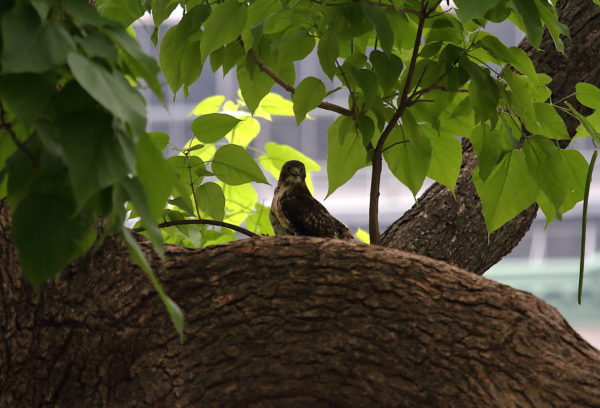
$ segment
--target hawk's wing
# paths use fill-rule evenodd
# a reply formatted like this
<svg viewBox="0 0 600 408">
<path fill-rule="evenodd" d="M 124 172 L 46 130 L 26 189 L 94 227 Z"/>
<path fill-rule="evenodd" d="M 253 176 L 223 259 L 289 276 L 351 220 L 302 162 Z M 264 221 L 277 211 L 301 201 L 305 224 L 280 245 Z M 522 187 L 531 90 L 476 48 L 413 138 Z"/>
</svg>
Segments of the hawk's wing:
<svg viewBox="0 0 600 408">
<path fill-rule="evenodd" d="M 281 210 L 291 225 L 297 235 L 304 235 L 322 237 L 335 237 L 345 239 L 353 239 L 353 236 L 346 226 L 339 221 L 330 214 L 321 203 L 308 194 L 296 193 L 292 193 L 284 196 L 281 201 Z"/>
</svg>

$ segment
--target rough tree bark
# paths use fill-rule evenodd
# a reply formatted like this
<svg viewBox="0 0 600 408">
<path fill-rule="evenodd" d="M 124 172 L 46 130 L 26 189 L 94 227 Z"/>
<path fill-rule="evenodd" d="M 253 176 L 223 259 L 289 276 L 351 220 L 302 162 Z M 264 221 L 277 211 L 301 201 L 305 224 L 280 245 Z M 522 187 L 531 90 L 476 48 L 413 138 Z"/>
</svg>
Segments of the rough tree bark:
<svg viewBox="0 0 600 408">
<path fill-rule="evenodd" d="M 14 250 L 8 242 L 6 224 L 0 239 L 3 258 L 13 262 L 0 263 L 2 350 L 0 375 L 1 407 L 136 407 L 140 406 L 215 407 L 229 406 L 344 407 L 400 406 L 405 407 L 524 407 L 561 406 L 594 407 L 600 400 L 600 353 L 581 339 L 555 310 L 537 298 L 432 259 L 395 250 L 342 241 L 311 238 L 254 238 L 196 251 L 169 247 L 160 278 L 187 313 L 187 339 L 181 344 L 148 280 L 131 262 L 124 246 L 116 239 L 109 239 L 98 252 L 72 265 L 58 283 L 47 284 L 38 299 L 18 275 Z"/>
<path fill-rule="evenodd" d="M 348 242 L 307 238 L 256 238 L 196 251 L 170 247 L 163 263 L 152 260 L 162 282 L 187 313 L 186 341 L 181 345 L 164 310 L 143 273 L 132 264 L 120 240 L 107 238 L 101 248 L 70 266 L 57 282 L 49 282 L 37 295 L 21 277 L 15 249 L 10 240 L 10 213 L 5 201 L 0 201 L 0 408 L 6 407 L 273 406 L 537 407 L 546 406 L 596 407 L 600 405 L 600 353 L 581 339 L 552 307 L 533 297 L 439 261 L 393 249 Z M 480 273 L 516 245 L 534 214 L 526 213 L 495 242 L 502 250 L 488 257 L 489 248 L 477 246 L 476 218 L 455 217 L 449 223 L 428 208 L 449 206 L 444 190 L 431 191 L 388 235 L 387 245 L 415 240 L 412 251 L 435 256 L 430 247 L 449 245 L 451 249 L 438 256 L 451 263 L 464 265 Z M 596 46 L 598 18 L 589 2 L 581 0 L 560 3 L 563 21 L 573 27 L 574 43 Z M 564 93 L 571 92 L 566 79 L 587 80 L 576 64 L 564 65 Z M 477 204 L 463 207 L 452 203 L 458 214 L 477 211 Z M 447 222 L 442 229 L 428 220 Z M 465 256 L 465 248 L 482 258 Z M 571 54 L 570 60 L 582 58 L 580 54 Z M 149 255 L 148 244 L 141 240 Z"/>
</svg>

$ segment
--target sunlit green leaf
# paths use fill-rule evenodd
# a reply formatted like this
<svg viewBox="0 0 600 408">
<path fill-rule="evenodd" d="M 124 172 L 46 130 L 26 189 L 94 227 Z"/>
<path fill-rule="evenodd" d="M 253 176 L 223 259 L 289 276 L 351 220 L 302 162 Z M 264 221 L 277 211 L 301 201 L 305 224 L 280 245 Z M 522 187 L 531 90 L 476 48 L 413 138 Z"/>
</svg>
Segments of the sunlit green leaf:
<svg viewBox="0 0 600 408">
<path fill-rule="evenodd" d="M 247 15 L 247 7 L 245 3 L 237 0 L 226 0 L 226 1 L 214 7 L 204 26 L 205 28 L 200 47 L 200 51 L 203 62 L 209 54 L 223 45 L 233 41 L 240 35 L 245 26 Z"/>
<path fill-rule="evenodd" d="M 223 220 L 225 213 L 225 198 L 222 190 L 220 186 L 213 182 L 208 182 L 201 185 L 197 188 L 197 194 L 198 204 L 201 210 L 208 214 L 213 219 L 219 221 Z"/>
<path fill-rule="evenodd" d="M 172 175 L 170 167 L 148 135 L 142 135 L 137 144 L 136 157 L 138 177 L 143 186 L 146 196 L 150 213 L 153 219 L 158 219 L 172 190 Z"/>
<path fill-rule="evenodd" d="M 352 127 L 350 134 L 341 135 L 342 137 L 338 134 L 342 118 L 338 118 L 328 129 L 328 147 L 327 170 L 329 184 L 327 196 L 331 195 L 335 190 L 347 182 L 358 170 L 366 165 L 366 152 L 363 144 L 361 135 Z"/>
<path fill-rule="evenodd" d="M 222 181 L 233 186 L 246 183 L 253 181 L 268 184 L 268 183 L 262 172 L 254 160 L 246 150 L 239 146 L 235 145 L 225 145 L 217 150 L 213 159 L 212 168 L 213 173 Z"/>
<path fill-rule="evenodd" d="M 230 115 L 218 113 L 210 113 L 212 114 L 201 115 L 192 122 L 191 129 L 198 140 L 204 143 L 212 143 L 217 141 L 222 138 L 236 126 L 240 121 L 240 120 Z"/>
<path fill-rule="evenodd" d="M 525 154 L 519 150 L 513 150 L 507 153 L 485 181 L 483 181 L 474 173 L 473 180 L 482 203 L 484 217 L 487 229 L 490 234 L 510 220 L 520 212 L 530 206 L 537 198 L 539 190 L 535 182 L 530 175 L 525 160 Z"/>
<path fill-rule="evenodd" d="M 307 77 L 300 82 L 292 96 L 294 113 L 295 113 L 296 125 L 303 121 L 307 113 L 318 106 L 322 101 L 325 96 L 326 91 L 325 87 L 321 81 L 314 77 Z"/>
<path fill-rule="evenodd" d="M 190 115 L 198 116 L 218 112 L 221 106 L 225 100 L 225 96 L 221 95 L 215 95 L 206 98 L 197 104 L 191 112 Z"/>
</svg>

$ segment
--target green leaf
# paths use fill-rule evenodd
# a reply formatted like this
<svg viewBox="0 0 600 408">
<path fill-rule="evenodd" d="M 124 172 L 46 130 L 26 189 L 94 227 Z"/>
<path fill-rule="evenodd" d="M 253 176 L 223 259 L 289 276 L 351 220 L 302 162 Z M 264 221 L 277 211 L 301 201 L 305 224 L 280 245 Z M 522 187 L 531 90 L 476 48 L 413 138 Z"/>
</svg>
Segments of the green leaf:
<svg viewBox="0 0 600 408">
<path fill-rule="evenodd" d="M 397 126 L 390 134 L 384 147 L 384 158 L 391 172 L 404 184 L 408 187 L 415 196 L 421 188 L 429 168 L 432 152 L 432 147 L 430 142 L 426 136 L 422 133 L 414 118 L 410 112 L 406 111 L 402 117 L 402 126 Z M 395 143 L 401 143 L 394 146 Z"/>
<path fill-rule="evenodd" d="M 200 52 L 202 56 L 203 63 L 209 54 L 220 47 L 235 40 L 241 34 L 246 22 L 247 14 L 247 7 L 245 3 L 238 0 L 228 0 L 214 7 L 204 26 L 205 28 L 200 47 Z"/>
<path fill-rule="evenodd" d="M 581 82 L 576 84 L 576 97 L 579 102 L 584 105 L 590 108 L 595 109 L 600 109 L 600 89 L 593 85 L 588 83 Z"/>
<path fill-rule="evenodd" d="M 241 147 L 236 145 L 225 145 L 217 150 L 213 159 L 212 168 L 213 173 L 221 180 L 226 183 L 234 186 L 254 181 L 265 184 L 269 184 L 257 164 L 247 151 Z"/>
<path fill-rule="evenodd" d="M 202 70 L 204 60 L 201 55 L 199 45 L 200 38 L 196 36 L 198 33 L 203 34 L 200 30 L 200 26 L 208 16 L 210 11 L 210 7 L 203 5 L 195 7 L 185 14 L 180 22 L 176 25 L 170 28 L 164 36 L 160 46 L 159 59 L 162 70 L 171 90 L 175 93 L 184 85 L 186 85 L 185 91 L 187 94 L 187 87 L 196 81 Z"/>
<path fill-rule="evenodd" d="M 571 113 L 577 117 L 580 122 L 580 126 L 578 126 L 576 134 L 574 138 L 585 137 L 590 136 L 597 142 L 595 143 L 600 143 L 600 135 L 596 129 L 600 124 L 600 111 L 596 111 L 586 118 L 577 111 L 569 102 L 565 102 Z"/>
<path fill-rule="evenodd" d="M 245 148 L 257 137 L 260 131 L 260 124 L 258 120 L 252 117 L 248 117 L 236 125 L 226 136 L 227 140 L 231 143 L 241 146 Z"/>
<path fill-rule="evenodd" d="M 21 3 L 2 17 L 1 24 L 3 44 L 0 62 L 4 73 L 21 73 L 25 72 L 38 73 L 44 72 L 56 66 L 62 65 L 66 62 L 67 56 L 70 52 L 74 51 L 76 47 L 75 43 L 65 28 L 55 21 L 47 21 L 42 23 L 35 9 L 28 5 Z"/>
<path fill-rule="evenodd" d="M 47 109 L 52 96 L 55 91 L 55 84 L 50 75 L 22 74 L 6 74 L 0 76 L 0 96 L 2 100 L 18 118 L 28 124 L 33 124 L 43 112 Z"/>
<path fill-rule="evenodd" d="M 482 203 L 484 217 L 489 235 L 510 220 L 520 212 L 530 206 L 537 198 L 539 191 L 535 182 L 529 175 L 524 153 L 519 150 L 513 150 L 504 156 L 502 160 L 491 173 L 484 183 L 476 173 L 472 178 Z"/>
<path fill-rule="evenodd" d="M 537 122 L 539 125 L 538 132 L 546 137 L 554 139 L 570 139 L 570 137 L 564 122 L 553 106 L 549 104 L 537 102 L 533 104 Z"/>
<path fill-rule="evenodd" d="M 266 154 L 261 155 L 258 159 L 259 162 L 276 180 L 279 179 L 280 171 L 284 163 L 290 160 L 297 160 L 304 163 L 306 171 L 306 182 L 307 186 L 311 192 L 313 191 L 312 178 L 312 172 L 317 172 L 321 170 L 321 166 L 317 162 L 290 146 L 276 143 L 274 142 L 267 142 L 265 147 Z"/>
<path fill-rule="evenodd" d="M 95 241 L 96 233 L 90 226 L 92 220 L 88 214 L 81 213 L 74 216 L 74 202 L 64 197 L 46 194 L 33 194 L 24 198 L 13 212 L 12 238 L 19 252 L 20 265 L 27 280 L 34 285 L 38 286 L 47 279 L 56 276 L 73 260 L 87 251 Z"/>
<path fill-rule="evenodd" d="M 190 113 L 190 115 L 198 116 L 207 114 L 211 113 L 215 113 L 219 111 L 219 109 L 225 100 L 225 96 L 221 95 L 213 95 L 215 96 L 208 97 L 198 103 Z"/>
<path fill-rule="evenodd" d="M 123 180 L 122 185 L 124 191 L 126 195 L 127 200 L 131 202 L 136 212 L 141 218 L 142 223 L 149 237 L 153 244 L 154 249 L 160 257 L 164 257 L 164 244 L 162 235 L 154 218 L 153 217 L 143 186 L 138 178 L 127 178 Z"/>
<path fill-rule="evenodd" d="M 140 44 L 124 30 L 120 29 L 108 28 L 106 31 L 111 39 L 118 45 L 121 51 L 121 56 L 129 68 L 135 76 L 143 78 L 160 101 L 164 101 L 164 94 L 160 83 L 157 77 L 160 71 L 158 64 L 154 58 L 146 54 L 141 48 Z"/>
<path fill-rule="evenodd" d="M 137 265 L 145 272 L 166 308 L 174 327 L 179 335 L 181 341 L 183 341 L 184 335 L 184 325 L 185 321 L 183 312 L 180 308 L 165 292 L 147 260 L 145 255 L 132 235 L 126 228 L 123 228 L 122 233 L 132 258 Z"/>
<path fill-rule="evenodd" d="M 343 116 L 334 121 L 328 130 L 328 147 L 327 170 L 329 184 L 328 189 L 327 197 L 331 195 L 335 190 L 347 182 L 358 170 L 366 165 L 366 151 L 362 141 L 362 137 L 356 131 L 354 127 L 351 127 L 351 133 L 340 136 L 338 133 Z"/>
<path fill-rule="evenodd" d="M 237 78 L 244 101 L 251 113 L 254 113 L 257 109 L 261 101 L 269 92 L 274 84 L 274 80 L 262 72 L 257 72 L 251 77 L 247 66 L 249 64 L 255 64 L 252 62 L 248 62 L 237 67 Z"/>
<path fill-rule="evenodd" d="M 144 100 L 129 84 L 122 75 L 115 72 L 111 73 L 100 65 L 76 53 L 70 53 L 67 59 L 69 67 L 78 83 L 95 99 L 109 111 L 117 117 L 130 124 L 138 131 L 144 131 L 146 123 L 146 112 Z"/>
<path fill-rule="evenodd" d="M 377 75 L 371 71 L 366 69 L 351 69 L 352 75 L 356 81 L 357 85 L 361 90 L 363 94 L 365 99 L 365 103 L 369 106 L 374 105 L 378 99 L 378 95 L 379 81 Z"/>
<path fill-rule="evenodd" d="M 274 231 L 269 218 L 270 208 L 257 203 L 255 212 L 247 217 L 246 221 L 246 225 L 247 229 L 257 234 L 262 235 L 268 235 L 272 236 L 275 235 Z"/>
<path fill-rule="evenodd" d="M 458 14 L 463 21 L 479 18 L 484 16 L 486 12 L 495 7 L 499 4 L 501 0 L 455 0 L 455 3 L 458 8 Z"/>
<path fill-rule="evenodd" d="M 536 5 L 536 0 L 511 0 L 512 8 L 517 12 L 520 17 L 530 43 L 537 49 L 541 42 L 543 29 L 539 11 Z"/>
<path fill-rule="evenodd" d="M 293 108 L 297 125 L 303 121 L 307 113 L 317 107 L 322 101 L 326 93 L 325 85 L 318 79 L 314 77 L 307 77 L 299 83 L 293 95 L 292 93 Z"/>
<path fill-rule="evenodd" d="M 145 11 L 140 0 L 97 0 L 96 3 L 98 11 L 102 16 L 118 22 L 122 25 L 126 27 L 128 26 L 143 15 Z"/>
<path fill-rule="evenodd" d="M 157 27 L 170 16 L 175 9 L 178 5 L 178 0 L 151 0 L 151 6 L 153 21 Z"/>
<path fill-rule="evenodd" d="M 197 197 L 199 206 L 201 210 L 209 215 L 213 220 L 221 221 L 224 219 L 225 211 L 225 199 L 223 191 L 219 185 L 213 182 L 209 182 L 199 186 L 197 190 Z"/>
<path fill-rule="evenodd" d="M 137 173 L 140 181 L 143 186 L 148 202 L 148 206 L 150 214 L 153 219 L 158 219 L 164 208 L 172 190 L 172 174 L 171 169 L 160 152 L 147 134 L 143 134 L 137 144 L 136 156 L 137 166 Z"/>
<path fill-rule="evenodd" d="M 461 144 L 452 134 L 439 133 L 432 130 L 427 132 L 428 140 L 430 141 L 432 149 L 431 159 L 427 175 L 434 180 L 447 187 L 449 190 L 454 191 L 457 179 L 459 175 L 462 162 L 462 149 Z M 422 129 L 427 129 L 423 125 Z"/>
<path fill-rule="evenodd" d="M 366 231 L 361 228 L 358 228 L 355 235 L 358 240 L 364 243 L 369 244 L 370 244 L 370 234 Z"/>
<path fill-rule="evenodd" d="M 509 152 L 515 147 L 510 141 L 503 126 L 498 126 L 492 129 L 486 125 L 480 125 L 474 128 L 469 138 L 478 157 L 479 176 L 482 180 L 486 180 L 491 173 L 496 167 L 498 163 L 505 154 Z"/>
<path fill-rule="evenodd" d="M 533 136 L 528 138 L 525 143 L 523 149 L 529 172 L 541 190 L 551 202 L 555 208 L 560 208 L 564 201 L 567 193 L 570 188 L 570 175 L 567 169 L 567 163 L 558 146 L 548 139 Z"/>
<path fill-rule="evenodd" d="M 169 135 L 163 132 L 148 132 L 148 135 L 157 149 L 160 151 L 164 150 L 167 146 L 168 144 L 170 139 Z"/>
<path fill-rule="evenodd" d="M 230 115 L 218 113 L 212 113 L 206 115 L 200 116 L 192 122 L 191 129 L 198 140 L 204 143 L 213 143 L 224 137 L 229 132 L 240 122 L 240 120 Z"/>
<path fill-rule="evenodd" d="M 290 116 L 294 116 L 293 106 L 292 102 L 282 97 L 281 95 L 271 92 L 266 95 L 261 101 L 257 109 L 256 108 L 255 116 L 260 116 L 266 119 L 271 120 L 270 114 L 271 115 Z"/>
<path fill-rule="evenodd" d="M 69 176 L 77 202 L 77 208 L 81 209 L 92 196 L 102 189 L 118 182 L 133 170 L 134 160 L 134 149 L 133 142 L 125 134 L 117 134 L 112 128 L 112 117 L 103 110 L 76 112 L 63 118 L 59 122 L 57 142 L 61 145 L 63 158 L 69 170 Z M 52 137 L 49 132 L 44 137 Z"/>
<path fill-rule="evenodd" d="M 384 52 L 390 52 L 392 48 L 394 41 L 394 33 L 390 24 L 390 23 L 384 14 L 376 7 L 372 6 L 368 6 L 362 3 L 362 7 L 365 13 L 370 20 L 374 24 L 378 39 Z"/>
<path fill-rule="evenodd" d="M 494 124 L 497 119 L 496 109 L 499 99 L 499 91 L 498 84 L 490 76 L 488 71 L 483 69 L 470 61 L 463 55 L 460 63 L 462 67 L 466 69 L 469 74 L 471 81 L 469 88 L 469 97 L 471 98 L 473 107 L 475 111 L 475 116 L 476 122 L 482 122 L 489 119 Z"/>
<path fill-rule="evenodd" d="M 402 60 L 394 54 L 387 54 L 378 50 L 374 50 L 370 53 L 369 58 L 374 70 L 378 77 L 384 90 L 388 89 L 394 85 L 398 79 L 403 68 Z"/>
<path fill-rule="evenodd" d="M 253 212 L 258 200 L 258 196 L 255 190 L 251 184 L 242 184 L 237 186 L 227 185 L 223 185 L 223 190 L 226 200 L 226 216 L 224 221 L 235 225 L 239 225 Z"/>
<path fill-rule="evenodd" d="M 317 54 L 324 73 L 332 80 L 334 75 L 335 75 L 336 67 L 335 63 L 339 54 L 338 41 L 336 34 L 332 31 L 328 31 L 324 36 L 320 38 L 318 45 Z"/>
</svg>

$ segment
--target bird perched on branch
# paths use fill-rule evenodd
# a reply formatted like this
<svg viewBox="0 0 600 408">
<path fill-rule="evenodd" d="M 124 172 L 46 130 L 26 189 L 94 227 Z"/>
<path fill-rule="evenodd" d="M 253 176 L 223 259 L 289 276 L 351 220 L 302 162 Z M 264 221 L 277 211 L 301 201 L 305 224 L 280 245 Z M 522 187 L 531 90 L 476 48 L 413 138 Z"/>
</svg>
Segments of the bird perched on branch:
<svg viewBox="0 0 600 408">
<path fill-rule="evenodd" d="M 276 235 L 298 235 L 347 239 L 354 239 L 353 235 L 346 225 L 334 218 L 319 201 L 313 198 L 305 183 L 306 171 L 303 163 L 296 160 L 287 162 L 283 165 L 270 209 L 270 220 Z"/>
</svg>

